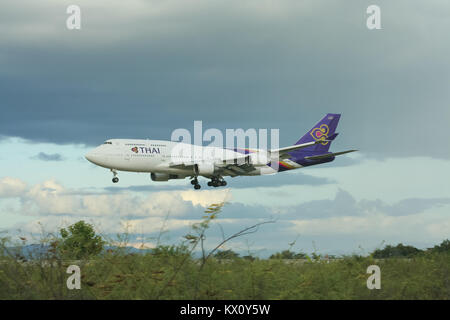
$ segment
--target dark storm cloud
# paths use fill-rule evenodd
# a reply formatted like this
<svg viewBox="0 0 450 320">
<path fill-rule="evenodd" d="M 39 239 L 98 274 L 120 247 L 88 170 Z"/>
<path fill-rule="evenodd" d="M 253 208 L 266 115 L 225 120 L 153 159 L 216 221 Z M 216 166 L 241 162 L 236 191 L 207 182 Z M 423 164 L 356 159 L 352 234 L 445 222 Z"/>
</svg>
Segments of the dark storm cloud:
<svg viewBox="0 0 450 320">
<path fill-rule="evenodd" d="M 379 156 L 431 156 L 449 158 L 450 150 L 441 143 L 450 117 L 448 84 L 450 72 L 450 46 L 446 31 L 450 29 L 450 5 L 435 1 L 378 1 L 382 11 L 382 30 L 370 31 L 365 27 L 366 9 L 372 1 L 281 1 L 266 3 L 248 0 L 223 2 L 194 1 L 188 6 L 184 1 L 110 2 L 102 8 L 80 0 L 83 16 L 82 31 L 65 30 L 65 9 L 68 4 L 44 1 L 42 7 L 19 1 L 6 1 L 1 12 L 0 90 L 2 109 L 0 121 L 0 136 L 17 136 L 36 141 L 96 144 L 113 137 L 169 139 L 173 129 L 180 127 L 192 129 L 193 120 L 204 120 L 204 128 L 280 128 L 282 145 L 292 144 L 327 112 L 338 112 L 343 114 L 338 130 L 342 133 L 333 145 L 333 150 L 356 148 L 367 154 Z"/>
<path fill-rule="evenodd" d="M 42 152 L 32 157 L 32 159 L 34 159 L 44 161 L 62 161 L 64 160 L 61 154 L 55 153 L 57 154 L 49 154 Z"/>
</svg>

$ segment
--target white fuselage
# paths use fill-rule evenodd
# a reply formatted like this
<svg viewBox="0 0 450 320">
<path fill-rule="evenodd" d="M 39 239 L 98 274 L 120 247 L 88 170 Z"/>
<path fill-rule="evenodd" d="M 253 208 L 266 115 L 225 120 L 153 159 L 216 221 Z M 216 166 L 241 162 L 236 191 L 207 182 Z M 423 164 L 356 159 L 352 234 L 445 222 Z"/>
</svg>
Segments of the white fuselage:
<svg viewBox="0 0 450 320">
<path fill-rule="evenodd" d="M 117 139 L 112 139 L 97 147 L 86 155 L 86 159 L 95 164 L 109 169 L 123 171 L 156 173 L 172 175 L 170 179 L 178 179 L 196 175 L 191 164 L 196 164 L 206 168 L 214 168 L 214 166 L 223 164 L 223 161 L 228 159 L 243 158 L 249 155 L 222 148 L 194 146 L 189 144 L 159 140 Z M 251 175 L 272 174 L 277 172 L 263 161 L 254 167 L 254 170 L 240 174 L 238 175 Z M 206 170 L 203 174 L 198 174 L 207 177 L 214 176 L 214 172 Z M 220 176 L 236 176 L 236 174 L 227 174 L 227 171 L 222 170 Z"/>
<path fill-rule="evenodd" d="M 339 135 L 335 132 L 341 114 L 328 113 L 310 130 L 299 139 L 294 145 L 278 148 L 262 149 L 227 148 L 208 146 L 204 147 L 180 142 L 157 140 L 117 139 L 108 140 L 87 154 L 86 159 L 95 164 L 110 169 L 114 176 L 111 182 L 118 183 L 117 171 L 148 172 L 153 181 L 167 181 L 173 179 L 191 178 L 191 183 L 196 190 L 201 188 L 197 178 L 202 176 L 211 180 L 206 184 L 213 187 L 226 186 L 227 183 L 223 177 L 250 176 L 274 174 L 282 171 L 292 170 L 333 161 L 337 156 L 353 152 L 358 150 L 349 150 L 333 153 L 328 151 L 331 143 Z"/>
</svg>

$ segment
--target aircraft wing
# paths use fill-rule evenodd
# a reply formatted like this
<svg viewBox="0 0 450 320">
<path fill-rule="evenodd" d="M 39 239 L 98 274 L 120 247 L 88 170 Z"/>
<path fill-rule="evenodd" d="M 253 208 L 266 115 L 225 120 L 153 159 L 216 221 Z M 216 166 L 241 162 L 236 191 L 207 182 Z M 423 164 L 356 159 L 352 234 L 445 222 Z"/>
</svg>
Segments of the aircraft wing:
<svg viewBox="0 0 450 320">
<path fill-rule="evenodd" d="M 214 163 L 218 170 L 222 171 L 223 174 L 229 175 L 233 177 L 250 172 L 256 169 L 249 161 L 249 157 L 247 154 L 245 157 L 241 157 L 229 159 L 217 162 Z M 171 168 L 186 169 L 190 169 L 194 170 L 195 162 L 185 162 L 181 163 L 170 163 L 169 166 Z"/>
<path fill-rule="evenodd" d="M 357 150 L 346 150 L 348 151 L 344 151 L 335 153 L 329 153 L 320 155 L 310 156 L 305 157 L 306 160 L 318 160 L 323 159 L 340 155 L 352 152 L 359 151 Z"/>
<path fill-rule="evenodd" d="M 227 167 L 231 165 L 238 166 L 244 165 L 245 164 L 249 164 L 250 160 L 248 155 L 243 156 L 222 160 L 218 160 L 214 161 L 212 160 L 210 161 L 220 168 L 223 167 Z M 172 168 L 184 169 L 188 169 L 195 166 L 198 162 L 189 161 L 187 162 L 173 162 L 169 163 L 169 167 Z"/>
<path fill-rule="evenodd" d="M 227 164 L 225 163 L 217 166 L 225 173 L 233 177 L 243 174 L 246 174 L 256 169 L 252 164 L 248 163 L 237 164 L 233 163 L 234 164 Z"/>
<path fill-rule="evenodd" d="M 173 162 L 169 163 L 169 165 L 170 168 L 184 169 L 192 167 L 196 164 L 192 162 Z"/>
</svg>

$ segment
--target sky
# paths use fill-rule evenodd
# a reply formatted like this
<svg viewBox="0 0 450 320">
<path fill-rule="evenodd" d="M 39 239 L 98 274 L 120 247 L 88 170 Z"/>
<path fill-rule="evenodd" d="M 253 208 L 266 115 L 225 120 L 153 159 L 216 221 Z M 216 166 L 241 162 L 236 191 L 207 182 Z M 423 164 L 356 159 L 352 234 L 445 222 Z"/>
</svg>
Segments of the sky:
<svg viewBox="0 0 450 320">
<path fill-rule="evenodd" d="M 443 0 L 417 1 L 232 0 L 228 1 L 194 0 L 67 1 L 43 0 L 38 2 L 3 0 L 0 16 L 0 234 L 37 236 L 44 228 L 49 233 L 82 219 L 92 223 L 106 238 L 128 231 L 131 245 L 154 247 L 161 230 L 163 243 L 178 243 L 202 217 L 206 207 L 215 202 L 226 202 L 218 219 L 208 231 L 207 246 L 213 248 L 225 236 L 262 221 L 274 221 L 260 227 L 256 233 L 232 241 L 223 248 L 263 256 L 290 248 L 295 251 L 336 254 L 367 253 L 385 244 L 403 243 L 426 249 L 450 237 L 450 148 L 446 138 L 450 115 L 450 44 L 448 40 L 450 4 Z M 280 146 L 292 145 L 327 113 L 342 113 L 337 137 L 331 148 L 332 152 L 357 148 L 359 152 L 338 157 L 333 163 L 286 172 L 273 176 L 229 178 L 227 188 L 204 188 L 195 192 L 188 181 L 152 182 L 148 174 L 119 173 L 120 183 L 113 186 L 110 172 L 88 162 L 83 155 L 109 138 L 133 138 L 169 140 L 173 130 L 180 128 L 193 129 L 194 121 L 201 120 L 204 128 L 280 129 Z M 81 30 L 66 29 L 67 7 L 73 3 L 81 7 Z M 366 8 L 374 3 L 381 8 L 381 30 L 368 30 Z"/>
</svg>

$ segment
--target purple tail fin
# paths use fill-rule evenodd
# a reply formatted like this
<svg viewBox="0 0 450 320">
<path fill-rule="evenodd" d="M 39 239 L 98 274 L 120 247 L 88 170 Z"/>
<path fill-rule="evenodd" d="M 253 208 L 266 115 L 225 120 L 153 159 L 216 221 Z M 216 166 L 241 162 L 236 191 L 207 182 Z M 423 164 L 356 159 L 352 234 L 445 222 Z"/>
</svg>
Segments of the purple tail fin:
<svg viewBox="0 0 450 320">
<path fill-rule="evenodd" d="M 341 114 L 333 114 L 329 113 L 322 119 L 307 133 L 298 141 L 297 140 L 296 144 L 301 144 L 314 141 L 321 140 L 332 140 L 338 135 L 335 133 Z M 327 153 L 330 146 L 331 141 L 325 141 L 303 149 L 300 151 L 311 153 Z"/>
</svg>

